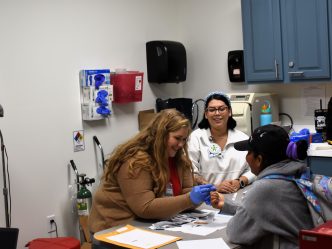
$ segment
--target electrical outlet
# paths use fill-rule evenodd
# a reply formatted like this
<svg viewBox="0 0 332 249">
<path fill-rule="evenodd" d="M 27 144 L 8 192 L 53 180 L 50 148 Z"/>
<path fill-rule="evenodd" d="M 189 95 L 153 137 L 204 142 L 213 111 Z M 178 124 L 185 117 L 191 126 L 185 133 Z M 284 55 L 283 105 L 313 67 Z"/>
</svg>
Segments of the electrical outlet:
<svg viewBox="0 0 332 249">
<path fill-rule="evenodd" d="M 49 215 L 46 217 L 48 221 L 48 223 L 51 223 L 51 220 L 54 220 L 55 222 L 55 216 L 56 215 L 52 214 L 50 215 Z"/>
</svg>

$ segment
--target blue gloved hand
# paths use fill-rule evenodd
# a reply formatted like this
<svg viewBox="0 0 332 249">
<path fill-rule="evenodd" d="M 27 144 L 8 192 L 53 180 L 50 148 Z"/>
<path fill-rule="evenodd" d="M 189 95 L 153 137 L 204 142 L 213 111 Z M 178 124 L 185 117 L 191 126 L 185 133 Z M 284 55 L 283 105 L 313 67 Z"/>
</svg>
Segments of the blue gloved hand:
<svg viewBox="0 0 332 249">
<path fill-rule="evenodd" d="M 107 106 L 108 104 L 107 95 L 108 97 L 108 92 L 105 90 L 100 90 L 102 91 L 98 91 L 97 96 L 95 101 L 97 102 L 95 103 L 99 103 L 100 106 Z"/>
<path fill-rule="evenodd" d="M 201 185 L 195 186 L 193 187 L 191 192 L 190 193 L 190 198 L 192 202 L 196 205 L 200 204 L 201 203 L 207 199 L 210 195 L 210 192 L 216 190 L 215 186 L 212 184 L 207 184 L 205 185 Z"/>
<path fill-rule="evenodd" d="M 211 206 L 211 196 L 210 195 L 204 200 L 205 204 L 206 204 L 210 206 Z"/>
</svg>

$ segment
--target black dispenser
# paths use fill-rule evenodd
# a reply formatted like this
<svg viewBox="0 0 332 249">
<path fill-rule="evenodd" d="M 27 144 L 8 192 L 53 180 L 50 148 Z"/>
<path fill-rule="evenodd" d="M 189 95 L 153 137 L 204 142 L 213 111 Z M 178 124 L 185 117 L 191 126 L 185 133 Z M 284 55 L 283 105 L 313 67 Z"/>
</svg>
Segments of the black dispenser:
<svg viewBox="0 0 332 249">
<path fill-rule="evenodd" d="M 153 83 L 178 83 L 186 80 L 187 64 L 185 47 L 180 42 L 170 41 L 150 41 L 146 43 L 146 47 L 147 69 L 148 82 Z"/>
<path fill-rule="evenodd" d="M 229 51 L 228 56 L 228 68 L 229 78 L 231 82 L 244 82 L 245 79 L 244 70 L 243 51 L 244 50 L 237 50 L 233 51 Z"/>
</svg>

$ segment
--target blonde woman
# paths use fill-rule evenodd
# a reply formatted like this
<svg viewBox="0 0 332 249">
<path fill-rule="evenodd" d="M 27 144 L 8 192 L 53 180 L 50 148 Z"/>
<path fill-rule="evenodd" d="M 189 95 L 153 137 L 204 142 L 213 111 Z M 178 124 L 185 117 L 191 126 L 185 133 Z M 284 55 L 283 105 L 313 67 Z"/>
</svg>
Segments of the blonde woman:
<svg viewBox="0 0 332 249">
<path fill-rule="evenodd" d="M 125 143 L 116 148 L 106 163 L 105 171 L 100 185 L 93 197 L 93 202 L 91 212 L 89 216 L 89 228 L 92 233 L 125 223 L 135 218 L 152 219 L 166 219 L 188 209 L 194 208 L 204 201 L 209 201 L 209 192 L 216 189 L 211 184 L 193 187 L 193 178 L 192 165 L 187 152 L 187 141 L 190 131 L 190 121 L 181 113 L 173 109 L 166 109 L 157 114 L 149 126 Z"/>
</svg>

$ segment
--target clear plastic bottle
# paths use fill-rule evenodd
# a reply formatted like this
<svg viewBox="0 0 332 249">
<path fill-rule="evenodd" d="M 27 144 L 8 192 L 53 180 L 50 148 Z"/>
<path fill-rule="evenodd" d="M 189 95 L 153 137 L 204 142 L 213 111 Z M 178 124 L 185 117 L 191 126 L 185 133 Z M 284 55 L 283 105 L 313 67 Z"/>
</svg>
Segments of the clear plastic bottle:
<svg viewBox="0 0 332 249">
<path fill-rule="evenodd" d="M 265 100 L 261 108 L 260 122 L 260 126 L 266 125 L 271 123 L 272 121 L 272 115 L 270 101 L 266 100 Z"/>
</svg>

